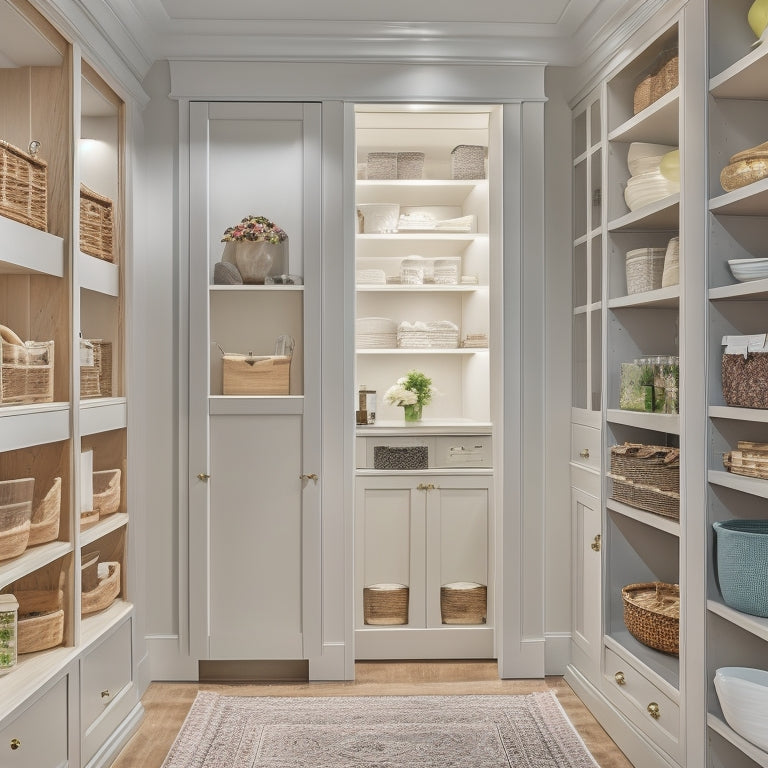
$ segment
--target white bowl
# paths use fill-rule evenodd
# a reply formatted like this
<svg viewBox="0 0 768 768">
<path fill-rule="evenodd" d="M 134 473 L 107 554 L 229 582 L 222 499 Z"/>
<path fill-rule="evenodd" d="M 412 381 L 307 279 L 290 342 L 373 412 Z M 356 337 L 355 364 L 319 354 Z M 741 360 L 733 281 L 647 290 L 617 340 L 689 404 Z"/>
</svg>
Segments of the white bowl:
<svg viewBox="0 0 768 768">
<path fill-rule="evenodd" d="M 726 721 L 732 729 L 753 744 L 763 750 L 768 751 L 768 671 L 743 667 L 724 667 L 716 670 L 714 680 L 715 689 Z"/>
<path fill-rule="evenodd" d="M 728 264 L 733 275 L 738 281 L 743 282 L 768 278 L 768 258 L 753 258 L 751 259 L 741 259 L 729 260 Z"/>
<path fill-rule="evenodd" d="M 662 157 L 667 153 L 677 148 L 676 146 L 639 142 L 632 142 L 629 147 L 627 161 L 630 174 L 635 175 L 641 172 L 640 166 L 645 165 L 647 170 L 649 164 L 654 164 L 657 169 Z"/>
</svg>

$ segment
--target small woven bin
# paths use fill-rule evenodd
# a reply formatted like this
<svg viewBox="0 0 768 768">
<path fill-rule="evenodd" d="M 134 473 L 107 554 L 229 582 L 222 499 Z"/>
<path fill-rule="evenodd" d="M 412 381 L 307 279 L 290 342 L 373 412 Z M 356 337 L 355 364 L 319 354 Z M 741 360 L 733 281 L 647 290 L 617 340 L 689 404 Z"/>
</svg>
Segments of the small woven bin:
<svg viewBox="0 0 768 768">
<path fill-rule="evenodd" d="M 0 481 L 0 561 L 9 559 L 21 555 L 28 546 L 33 508 L 34 478 L 24 478 L 11 480 Z"/>
<path fill-rule="evenodd" d="M 660 582 L 629 584 L 621 590 L 624 608 L 624 622 L 630 633 L 640 642 L 647 646 L 671 655 L 679 655 L 679 625 L 680 603 L 679 586 Z"/>
<path fill-rule="evenodd" d="M 733 155 L 721 172 L 720 179 L 721 185 L 725 191 L 732 191 L 768 177 L 768 142 L 761 144 Z"/>
<path fill-rule="evenodd" d="M 100 519 L 117 512 L 120 506 L 121 498 L 121 469 L 116 469 L 93 471 L 93 497 L 94 511 L 98 513 Z"/>
<path fill-rule="evenodd" d="M 97 571 L 96 582 L 88 584 L 84 581 L 81 597 L 81 616 L 89 615 L 104 610 L 110 606 L 118 596 L 120 592 L 120 577 L 121 571 L 119 562 L 105 562 L 100 564 L 106 572 L 100 578 Z M 98 553 L 95 553 L 98 558 Z"/>
<path fill-rule="evenodd" d="M 731 406 L 764 409 L 768 408 L 768 353 L 756 352 L 749 352 L 746 358 L 741 354 L 723 354 L 721 366 L 722 386 L 723 397 L 727 405 Z"/>
<path fill-rule="evenodd" d="M 44 544 L 57 539 L 59 534 L 62 481 L 61 477 L 56 477 L 43 497 L 35 501 L 31 519 L 28 547 Z"/>
<path fill-rule="evenodd" d="M 424 152 L 397 152 L 397 178 L 401 180 L 417 180 L 423 178 L 423 172 L 425 156 Z"/>
<path fill-rule="evenodd" d="M 13 592 L 19 604 L 17 647 L 19 654 L 31 653 L 62 645 L 64 628 L 63 592 L 64 574 L 62 572 L 52 579 L 53 583 L 49 585 L 45 583 L 46 579 L 42 578 L 39 584 L 36 576 L 26 577 L 18 582 Z"/>
<path fill-rule="evenodd" d="M 486 177 L 485 168 L 485 160 L 487 153 L 487 147 L 479 145 L 458 145 L 451 152 L 451 161 L 452 179 L 457 180 L 470 180 L 483 179 Z"/>
<path fill-rule="evenodd" d="M 369 625 L 403 625 L 408 623 L 408 612 L 409 588 L 401 584 L 375 584 L 363 589 L 363 602 L 364 624 Z"/>
<path fill-rule="evenodd" d="M 612 446 L 610 450 L 610 474 L 622 477 L 629 481 L 654 487 L 661 490 L 679 492 L 680 450 L 672 447 L 629 443 Z"/>
<path fill-rule="evenodd" d="M 665 491 L 652 486 L 627 480 L 620 476 L 609 473 L 608 477 L 612 479 L 612 493 L 611 498 L 631 506 L 656 514 L 673 519 L 680 519 L 680 493 L 672 491 Z"/>
<path fill-rule="evenodd" d="M 101 195 L 81 184 L 80 191 L 80 250 L 92 256 L 110 262 L 114 262 L 113 241 L 114 222 L 113 217 L 113 203 L 111 199 Z"/>
<path fill-rule="evenodd" d="M 27 404 L 49 402 L 53 401 L 54 363 L 54 342 L 22 341 L 15 333 L 5 326 L 0 325 L 0 405 L 9 404 Z"/>
<path fill-rule="evenodd" d="M 25 152 L 5 141 L 0 140 L 0 214 L 14 220 L 43 231 L 47 231 L 47 164 L 44 160 Z"/>
<path fill-rule="evenodd" d="M 768 527 L 768 519 L 756 520 L 740 519 L 713 523 L 716 539 L 716 554 L 717 580 L 724 602 L 730 607 L 747 614 L 762 617 L 768 617 Z"/>
<path fill-rule="evenodd" d="M 442 623 L 448 625 L 470 625 L 486 623 L 487 611 L 487 586 L 472 582 L 456 582 L 442 586 L 440 591 Z"/>
<path fill-rule="evenodd" d="M 367 179 L 377 180 L 396 179 L 398 176 L 398 154 L 395 152 L 372 152 L 367 154 Z"/>
<path fill-rule="evenodd" d="M 662 285 L 666 248 L 641 248 L 627 252 L 625 265 L 627 289 L 628 294 L 633 294 L 660 289 Z"/>
</svg>

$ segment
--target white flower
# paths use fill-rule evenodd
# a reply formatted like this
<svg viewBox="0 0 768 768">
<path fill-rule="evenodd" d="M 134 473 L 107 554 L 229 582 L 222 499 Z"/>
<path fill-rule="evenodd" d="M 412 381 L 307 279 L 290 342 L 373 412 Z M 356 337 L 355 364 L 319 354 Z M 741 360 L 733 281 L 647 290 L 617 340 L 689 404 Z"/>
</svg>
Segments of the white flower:
<svg viewBox="0 0 768 768">
<path fill-rule="evenodd" d="M 418 401 L 417 393 L 406 389 L 402 385 L 405 379 L 401 379 L 394 385 L 389 388 L 384 394 L 384 398 L 387 403 L 399 406 L 410 405 L 416 404 Z"/>
</svg>

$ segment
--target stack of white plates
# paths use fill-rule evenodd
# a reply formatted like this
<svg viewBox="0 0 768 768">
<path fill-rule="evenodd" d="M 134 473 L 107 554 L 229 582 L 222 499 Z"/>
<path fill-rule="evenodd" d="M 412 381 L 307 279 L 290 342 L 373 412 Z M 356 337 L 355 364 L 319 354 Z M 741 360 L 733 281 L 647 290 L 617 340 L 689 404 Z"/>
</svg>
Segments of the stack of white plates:
<svg viewBox="0 0 768 768">
<path fill-rule="evenodd" d="M 723 667 L 716 670 L 714 680 L 715 689 L 726 721 L 731 728 L 760 749 L 768 751 L 768 671 L 743 667 Z"/>
<path fill-rule="evenodd" d="M 356 319 L 356 348 L 385 348 L 392 349 L 397 347 L 397 324 L 393 319 L 378 317 L 362 317 Z"/>
<path fill-rule="evenodd" d="M 750 258 L 746 259 L 736 259 L 727 261 L 733 275 L 738 281 L 743 282 L 768 278 L 768 258 Z"/>
</svg>

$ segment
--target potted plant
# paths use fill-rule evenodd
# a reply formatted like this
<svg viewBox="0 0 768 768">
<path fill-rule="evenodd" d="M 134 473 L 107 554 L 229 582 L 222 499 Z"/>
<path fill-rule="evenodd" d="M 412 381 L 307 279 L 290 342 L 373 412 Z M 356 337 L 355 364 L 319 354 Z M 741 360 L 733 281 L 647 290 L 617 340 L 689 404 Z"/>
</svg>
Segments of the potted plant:
<svg viewBox="0 0 768 768">
<path fill-rule="evenodd" d="M 422 407 L 429 404 L 435 391 L 432 385 L 432 380 L 423 373 L 412 369 L 407 375 L 398 379 L 384 394 L 385 401 L 391 404 L 403 407 L 404 411 L 405 422 L 415 422 L 422 419 Z"/>
<path fill-rule="evenodd" d="M 222 242 L 235 244 L 235 262 L 245 284 L 263 284 L 267 276 L 282 274 L 287 270 L 283 244 L 288 240 L 288 233 L 266 217 L 250 215 L 244 218 L 237 224 L 226 229 L 222 237 Z"/>
</svg>

